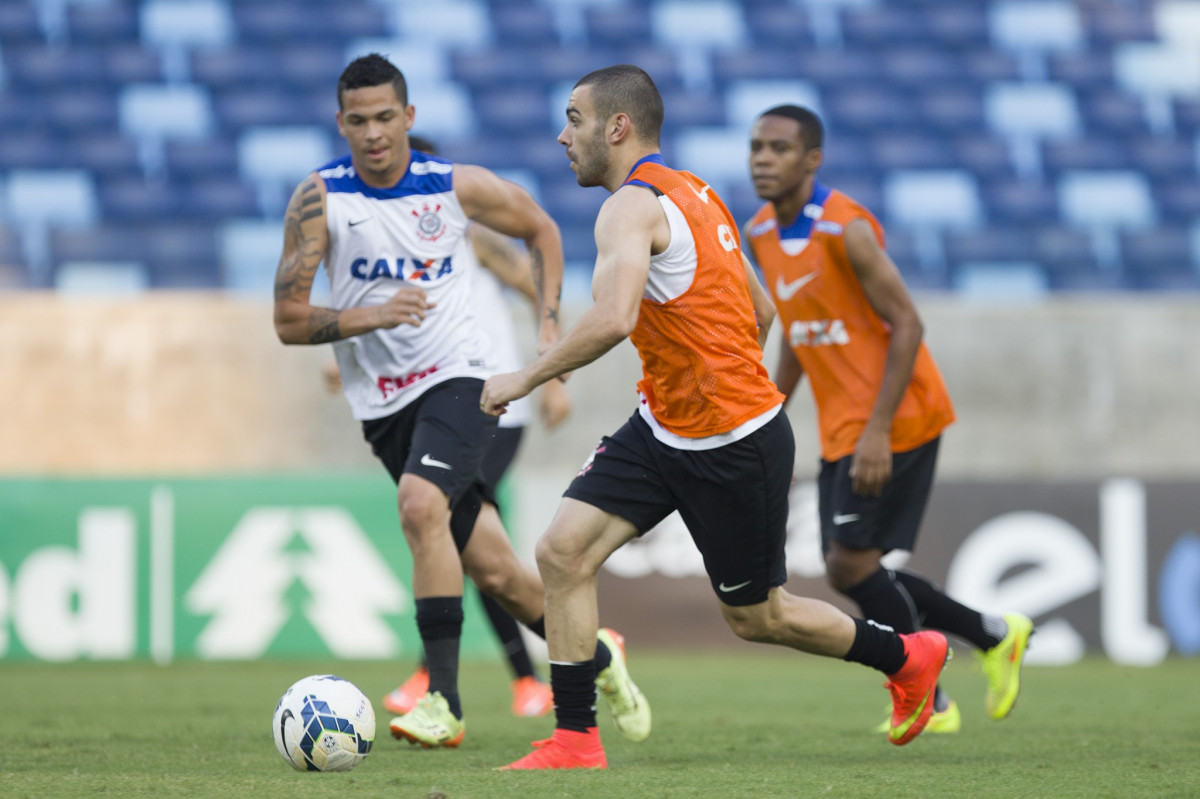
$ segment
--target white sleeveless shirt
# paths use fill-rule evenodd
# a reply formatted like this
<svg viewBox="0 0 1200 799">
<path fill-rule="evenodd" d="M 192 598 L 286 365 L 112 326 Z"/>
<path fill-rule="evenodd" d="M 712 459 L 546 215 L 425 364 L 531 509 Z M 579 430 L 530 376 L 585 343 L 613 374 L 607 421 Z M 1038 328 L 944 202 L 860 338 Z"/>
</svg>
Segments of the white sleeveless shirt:
<svg viewBox="0 0 1200 799">
<path fill-rule="evenodd" d="M 474 314 L 493 347 L 497 358 L 497 373 L 515 372 L 523 366 L 516 330 L 513 322 L 511 309 L 501 281 L 488 269 L 480 263 L 472 246 L 469 258 L 464 259 L 471 279 L 471 303 Z M 524 427 L 531 419 L 530 400 L 526 396 L 509 403 L 506 412 L 499 417 L 499 427 Z"/>
<path fill-rule="evenodd" d="M 469 222 L 453 189 L 453 163 L 413 151 L 409 168 L 396 185 L 383 189 L 369 186 L 358 177 L 348 155 L 317 170 L 327 189 L 326 208 L 329 248 L 325 264 L 331 287 L 331 305 L 336 310 L 383 304 L 404 284 L 422 287 L 433 306 L 418 327 L 405 324 L 336 341 L 333 345 L 345 395 L 356 420 L 384 418 L 409 404 L 434 385 L 459 376 L 485 379 L 497 371 L 492 347 L 474 315 L 465 260 L 474 256 L 465 232 Z"/>
</svg>

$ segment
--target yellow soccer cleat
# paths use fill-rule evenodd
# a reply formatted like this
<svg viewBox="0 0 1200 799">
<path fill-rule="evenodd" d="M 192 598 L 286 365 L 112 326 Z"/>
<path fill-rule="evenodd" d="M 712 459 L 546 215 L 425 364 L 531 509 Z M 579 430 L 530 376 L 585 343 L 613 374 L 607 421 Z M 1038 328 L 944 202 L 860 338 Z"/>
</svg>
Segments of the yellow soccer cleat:
<svg viewBox="0 0 1200 799">
<path fill-rule="evenodd" d="M 985 708 L 990 717 L 997 720 L 1005 718 L 1010 712 L 1018 696 L 1020 685 L 1020 671 L 1034 628 L 1032 619 L 1019 613 L 1008 613 L 1003 616 L 1009 629 L 1000 643 L 985 652 L 976 652 L 989 685 L 985 697 Z"/>
<path fill-rule="evenodd" d="M 455 748 L 460 745 L 465 735 L 465 724 L 453 715 L 449 708 L 448 702 L 440 692 L 431 692 L 421 698 L 414 709 L 405 715 L 392 719 L 389 725 L 390 732 L 396 739 L 404 739 L 427 748 L 440 747 Z"/>
<path fill-rule="evenodd" d="M 609 705 L 615 725 L 628 740 L 639 742 L 649 737 L 651 730 L 651 712 L 647 700 L 631 678 L 627 669 L 623 637 L 615 631 L 608 628 L 598 630 L 598 639 L 606 645 L 612 656 L 611 664 L 597 675 L 595 683 L 599 693 Z"/>
</svg>

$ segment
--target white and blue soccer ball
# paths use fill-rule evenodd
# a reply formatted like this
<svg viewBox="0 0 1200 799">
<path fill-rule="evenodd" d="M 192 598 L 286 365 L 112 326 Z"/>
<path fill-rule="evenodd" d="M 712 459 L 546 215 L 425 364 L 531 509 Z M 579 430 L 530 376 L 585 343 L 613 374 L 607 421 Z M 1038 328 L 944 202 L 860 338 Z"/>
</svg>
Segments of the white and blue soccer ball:
<svg viewBox="0 0 1200 799">
<path fill-rule="evenodd" d="M 373 707 L 365 695 L 353 683 L 333 675 L 312 675 L 297 681 L 280 698 L 273 716 L 273 736 L 278 750 L 285 760 L 298 771 L 349 771 L 359 764 L 371 750 L 375 735 L 375 719 Z"/>
</svg>

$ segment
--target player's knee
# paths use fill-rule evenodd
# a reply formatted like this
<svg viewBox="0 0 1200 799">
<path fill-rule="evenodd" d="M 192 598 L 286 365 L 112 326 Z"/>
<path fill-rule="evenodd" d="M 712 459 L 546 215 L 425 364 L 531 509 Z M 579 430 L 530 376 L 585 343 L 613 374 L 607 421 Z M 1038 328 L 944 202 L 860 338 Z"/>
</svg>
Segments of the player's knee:
<svg viewBox="0 0 1200 799">
<path fill-rule="evenodd" d="M 825 561 L 826 577 L 827 581 L 832 588 L 840 593 L 844 594 L 868 577 L 878 569 L 878 563 L 865 560 L 838 550 L 834 550 L 827 554 Z"/>
<path fill-rule="evenodd" d="M 423 488 L 401 489 L 398 495 L 398 504 L 400 519 L 405 535 L 410 540 L 419 539 L 436 529 L 440 529 L 440 522 L 448 513 L 448 503 L 444 494 L 437 490 L 427 490 Z"/>
<path fill-rule="evenodd" d="M 583 575 L 583 560 L 580 553 L 568 544 L 564 537 L 556 535 L 550 530 L 538 540 L 535 551 L 536 564 L 543 580 L 548 583 L 558 580 L 569 580 Z"/>
<path fill-rule="evenodd" d="M 776 629 L 773 623 L 765 603 L 746 607 L 722 606 L 723 614 L 732 632 L 740 638 L 747 641 L 759 643 L 773 643 L 777 637 Z"/>
</svg>

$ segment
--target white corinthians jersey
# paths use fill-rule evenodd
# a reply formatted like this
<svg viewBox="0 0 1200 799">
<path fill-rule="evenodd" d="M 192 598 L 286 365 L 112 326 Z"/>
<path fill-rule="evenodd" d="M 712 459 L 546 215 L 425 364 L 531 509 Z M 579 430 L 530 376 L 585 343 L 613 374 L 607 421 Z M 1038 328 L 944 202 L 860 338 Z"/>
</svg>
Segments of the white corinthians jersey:
<svg viewBox="0 0 1200 799">
<path fill-rule="evenodd" d="M 380 189 L 369 186 L 358 177 L 348 155 L 317 170 L 327 189 L 326 206 L 329 246 L 325 266 L 330 280 L 332 305 L 337 310 L 382 304 L 407 284 L 423 288 L 432 307 L 418 327 L 404 324 L 333 342 L 346 398 L 356 420 L 383 418 L 401 409 L 434 385 L 459 376 L 485 379 L 497 371 L 492 348 L 473 316 L 465 260 L 473 256 L 465 232 L 469 222 L 453 189 L 453 165 L 448 161 L 413 151 L 408 171 L 394 187 Z"/>
</svg>

